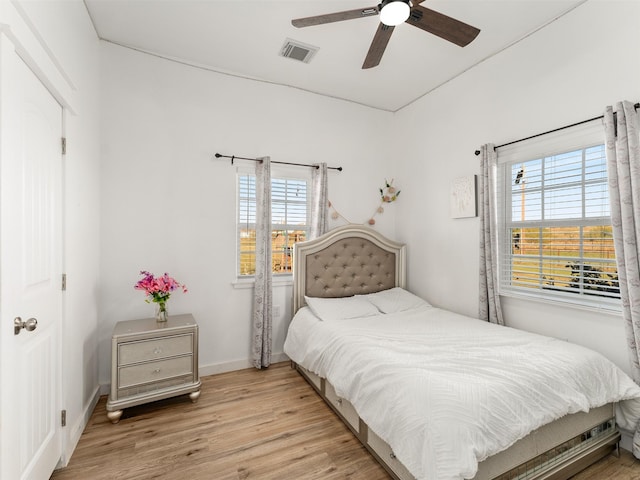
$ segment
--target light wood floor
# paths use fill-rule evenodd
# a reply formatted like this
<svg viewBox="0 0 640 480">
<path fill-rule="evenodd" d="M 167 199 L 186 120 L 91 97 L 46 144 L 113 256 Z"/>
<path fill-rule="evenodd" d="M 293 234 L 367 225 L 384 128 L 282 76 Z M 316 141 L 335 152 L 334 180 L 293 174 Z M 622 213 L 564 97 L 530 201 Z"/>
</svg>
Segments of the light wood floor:
<svg viewBox="0 0 640 480">
<path fill-rule="evenodd" d="M 106 397 L 101 398 L 67 467 L 53 473 L 51 480 L 86 479 L 144 480 L 148 479 L 207 480 L 300 480 L 315 479 L 388 480 L 388 476 L 308 384 L 286 362 L 274 365 L 263 371 L 251 369 L 202 378 L 202 394 L 197 404 L 192 404 L 186 396 L 126 409 L 119 424 L 113 426 L 106 418 Z M 640 480 L 640 462 L 623 450 L 621 457 L 609 456 L 576 476 L 574 480 Z"/>
</svg>

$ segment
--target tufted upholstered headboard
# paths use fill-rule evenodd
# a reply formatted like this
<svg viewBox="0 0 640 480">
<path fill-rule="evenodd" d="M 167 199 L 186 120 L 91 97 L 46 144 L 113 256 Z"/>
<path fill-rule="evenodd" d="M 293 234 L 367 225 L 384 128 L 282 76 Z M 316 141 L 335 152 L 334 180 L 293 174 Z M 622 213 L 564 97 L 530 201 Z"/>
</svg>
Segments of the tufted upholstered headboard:
<svg viewBox="0 0 640 480">
<path fill-rule="evenodd" d="M 293 271 L 293 313 L 306 304 L 304 296 L 335 298 L 376 292 L 398 286 L 404 288 L 406 283 L 405 246 L 399 243 L 386 238 L 373 229 L 360 225 L 348 225 L 332 230 L 319 238 L 294 244 Z"/>
</svg>

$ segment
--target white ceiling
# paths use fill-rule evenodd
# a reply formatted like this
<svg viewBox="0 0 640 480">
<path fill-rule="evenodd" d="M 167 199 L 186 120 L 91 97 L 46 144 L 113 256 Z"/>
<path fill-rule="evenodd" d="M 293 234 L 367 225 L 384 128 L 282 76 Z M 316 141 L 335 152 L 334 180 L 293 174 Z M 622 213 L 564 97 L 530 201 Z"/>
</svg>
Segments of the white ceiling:
<svg viewBox="0 0 640 480">
<path fill-rule="evenodd" d="M 379 22 L 377 16 L 303 28 L 292 27 L 291 19 L 373 6 L 377 1 L 359 0 L 84 0 L 100 38 L 118 44 L 217 71 L 294 87 L 390 111 L 396 111 L 487 58 L 492 56 L 587 0 L 426 0 L 422 5 L 479 28 L 482 32 L 464 49 L 405 23 L 396 27 L 379 66 L 365 71 L 361 67 Z M 309 64 L 278 56 L 287 37 L 320 48 Z"/>
</svg>

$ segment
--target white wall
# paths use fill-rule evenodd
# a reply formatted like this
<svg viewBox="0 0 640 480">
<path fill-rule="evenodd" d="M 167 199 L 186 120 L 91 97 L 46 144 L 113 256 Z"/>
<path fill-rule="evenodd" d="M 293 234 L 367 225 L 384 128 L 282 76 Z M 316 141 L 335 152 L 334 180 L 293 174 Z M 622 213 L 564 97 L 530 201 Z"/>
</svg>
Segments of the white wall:
<svg viewBox="0 0 640 480">
<path fill-rule="evenodd" d="M 236 169 L 229 160 L 212 158 L 215 152 L 246 157 L 269 155 L 275 161 L 310 163 L 325 161 L 331 166 L 343 166 L 344 172 L 330 172 L 330 199 L 351 222 L 364 223 L 379 205 L 378 189 L 395 173 L 395 166 L 385 166 L 385 147 L 379 135 L 393 118 L 392 114 L 290 88 L 248 80 L 191 67 L 104 42 L 102 49 L 102 205 L 100 216 L 102 221 L 100 335 L 100 383 L 109 384 L 111 330 L 117 321 L 152 316 L 154 307 L 144 302 L 144 294 L 132 288 L 141 269 L 160 274 L 166 271 L 189 287 L 188 294 L 174 293 L 169 303 L 170 313 L 192 312 L 200 325 L 200 355 L 201 375 L 249 366 L 252 288 L 234 288 L 236 252 Z M 291 306 L 291 287 L 276 287 L 273 304 L 281 307 L 282 315 L 274 320 L 274 359 L 280 359 Z M 394 236 L 394 205 L 378 218 L 378 228 L 387 235 Z"/>
<path fill-rule="evenodd" d="M 473 153 L 482 144 L 490 142 L 497 145 L 602 114 L 604 107 L 624 99 L 640 101 L 640 29 L 636 26 L 640 13 L 640 2 L 592 0 L 505 51 L 489 59 L 396 114 L 394 121 L 396 148 L 403 160 L 398 178 L 403 184 L 403 201 L 416 208 L 398 210 L 396 227 L 399 238 L 409 245 L 409 287 L 436 305 L 466 314 L 477 315 L 479 219 L 450 219 L 448 208 L 449 185 L 457 177 L 479 173 L 479 159 Z M 588 346 L 605 355 L 629 372 L 623 324 L 619 316 L 503 297 L 504 314 L 508 325 L 565 339 Z"/>
<path fill-rule="evenodd" d="M 67 461 L 77 442 L 98 398 L 97 319 L 97 307 L 99 252 L 99 126 L 99 42 L 82 0 L 40 1 L 1 2 L 0 22 L 11 37 L 21 44 L 30 63 L 65 109 L 64 128 L 69 147 L 64 162 L 64 269 L 68 276 L 68 287 L 63 299 L 63 367 L 62 408 L 67 409 L 67 427 L 63 429 L 64 447 L 63 462 Z"/>
</svg>

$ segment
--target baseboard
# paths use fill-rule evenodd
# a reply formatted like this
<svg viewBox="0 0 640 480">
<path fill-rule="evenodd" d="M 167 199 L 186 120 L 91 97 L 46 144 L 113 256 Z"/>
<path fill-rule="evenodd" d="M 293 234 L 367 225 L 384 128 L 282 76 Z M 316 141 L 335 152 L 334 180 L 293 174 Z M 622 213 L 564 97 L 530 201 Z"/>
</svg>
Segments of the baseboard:
<svg viewBox="0 0 640 480">
<path fill-rule="evenodd" d="M 56 469 L 62 468 L 67 466 L 72 455 L 80 439 L 82 434 L 88 423 L 99 400 L 101 393 L 101 387 L 96 385 L 90 401 L 85 407 L 82 413 L 73 426 L 68 426 L 69 430 L 67 430 L 62 455 L 56 467 Z"/>
<path fill-rule="evenodd" d="M 199 372 L 201 377 L 245 369 L 254 367 L 249 359 L 244 360 L 241 360 L 216 364 L 204 365 L 200 365 Z M 289 361 L 289 357 L 284 353 L 272 354 L 271 363 L 277 363 L 285 361 Z"/>
</svg>

